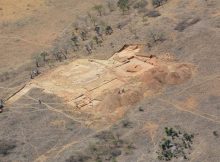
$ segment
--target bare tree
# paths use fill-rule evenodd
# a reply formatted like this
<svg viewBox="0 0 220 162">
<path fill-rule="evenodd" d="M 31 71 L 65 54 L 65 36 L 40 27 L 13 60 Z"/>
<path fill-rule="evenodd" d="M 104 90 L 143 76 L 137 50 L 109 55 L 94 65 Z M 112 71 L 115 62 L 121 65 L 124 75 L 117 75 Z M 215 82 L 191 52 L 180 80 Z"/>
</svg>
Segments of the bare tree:
<svg viewBox="0 0 220 162">
<path fill-rule="evenodd" d="M 36 68 L 32 70 L 30 74 L 31 78 L 32 79 L 33 79 L 40 74 L 39 70 Z"/>
<path fill-rule="evenodd" d="M 40 54 L 40 55 L 43 59 L 44 63 L 45 62 L 48 60 L 46 58 L 49 54 L 45 51 Z"/>
<path fill-rule="evenodd" d="M 41 61 L 42 59 L 40 55 L 37 55 L 35 58 L 35 63 L 36 67 L 40 67 Z"/>
<path fill-rule="evenodd" d="M 62 54 L 65 60 L 66 59 L 67 59 L 68 50 L 67 47 L 63 47 L 60 51 Z"/>
<path fill-rule="evenodd" d="M 100 46 L 102 46 L 100 45 L 104 42 L 103 41 L 100 37 L 94 36 L 93 39 L 99 47 Z"/>
<path fill-rule="evenodd" d="M 137 28 L 136 28 L 132 25 L 129 26 L 129 31 L 133 34 L 134 38 L 134 39 L 138 39 L 139 38 L 137 32 Z"/>
<path fill-rule="evenodd" d="M 74 49 L 74 51 L 78 51 L 79 49 L 79 41 L 78 36 L 74 35 L 71 39 L 71 40 L 73 44 L 72 45 Z"/>
<path fill-rule="evenodd" d="M 162 31 L 151 30 L 148 34 L 149 41 L 153 43 L 159 42 L 163 42 L 165 39 L 164 35 Z"/>
<path fill-rule="evenodd" d="M 104 7 L 101 5 L 96 5 L 92 8 L 97 11 L 99 16 L 102 16 L 104 11 Z"/>
<path fill-rule="evenodd" d="M 87 32 L 83 30 L 83 31 L 80 32 L 80 36 L 83 41 L 87 40 Z"/>
<path fill-rule="evenodd" d="M 4 100 L 0 99 L 0 108 L 1 110 L 4 106 L 3 101 Z"/>
<path fill-rule="evenodd" d="M 102 34 L 102 30 L 100 26 L 96 25 L 95 30 L 95 31 L 99 38 L 100 37 L 102 39 L 103 39 Z"/>
<path fill-rule="evenodd" d="M 79 30 L 79 26 L 80 26 L 78 21 L 77 21 L 73 23 L 74 30 L 77 32 Z"/>
<path fill-rule="evenodd" d="M 61 62 L 63 59 L 67 59 L 67 57 L 63 51 L 61 50 L 56 50 L 53 54 L 56 59 L 57 60 Z"/>
<path fill-rule="evenodd" d="M 107 35 L 111 35 L 113 32 L 113 30 L 111 26 L 107 26 L 105 29 L 105 34 Z"/>
<path fill-rule="evenodd" d="M 97 18 L 95 16 L 88 12 L 87 15 L 90 21 L 90 22 L 93 24 L 94 28 L 97 23 Z"/>
<path fill-rule="evenodd" d="M 4 104 L 2 99 L 0 99 L 0 113 L 2 113 L 3 112 Z"/>
<path fill-rule="evenodd" d="M 150 29 L 147 33 L 147 45 L 150 50 L 155 44 L 156 44 L 164 42 L 166 39 L 163 31 L 160 29 L 152 28 L 154 29 Z"/>
<path fill-rule="evenodd" d="M 115 11 L 116 7 L 116 5 L 114 0 L 108 0 L 107 2 L 107 6 L 110 12 L 111 12 Z"/>
<path fill-rule="evenodd" d="M 86 44 L 85 46 L 86 50 L 88 53 L 89 54 L 93 53 L 92 52 L 92 49 L 90 44 Z"/>
</svg>

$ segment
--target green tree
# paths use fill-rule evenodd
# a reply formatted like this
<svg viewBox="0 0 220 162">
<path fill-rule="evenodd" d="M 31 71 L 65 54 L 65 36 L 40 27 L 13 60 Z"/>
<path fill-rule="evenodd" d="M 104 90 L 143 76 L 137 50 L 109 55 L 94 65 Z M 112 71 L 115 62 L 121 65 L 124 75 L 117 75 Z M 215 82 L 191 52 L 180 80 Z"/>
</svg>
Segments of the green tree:
<svg viewBox="0 0 220 162">
<path fill-rule="evenodd" d="M 124 15 L 125 11 L 129 10 L 130 6 L 129 8 L 129 0 L 119 0 L 117 4 L 117 5 L 122 11 Z"/>
</svg>

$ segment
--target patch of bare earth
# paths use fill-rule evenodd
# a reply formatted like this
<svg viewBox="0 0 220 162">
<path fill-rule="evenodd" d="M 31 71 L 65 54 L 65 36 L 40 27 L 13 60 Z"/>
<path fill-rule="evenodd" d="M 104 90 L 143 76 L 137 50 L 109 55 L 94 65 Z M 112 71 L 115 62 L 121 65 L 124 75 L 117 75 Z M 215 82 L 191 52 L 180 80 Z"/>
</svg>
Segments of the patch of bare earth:
<svg viewBox="0 0 220 162">
<path fill-rule="evenodd" d="M 38 88 L 43 89 L 44 92 L 58 96 L 67 104 L 71 106 L 67 111 L 74 116 L 75 115 L 79 116 L 84 124 L 90 127 L 97 128 L 112 124 L 122 118 L 127 111 L 130 105 L 133 105 L 141 100 L 145 97 L 158 93 L 168 85 L 174 85 L 182 83 L 191 78 L 193 71 L 193 66 L 185 63 L 178 63 L 174 61 L 168 61 L 152 56 L 140 56 L 142 45 L 130 45 L 123 50 L 113 55 L 109 60 L 79 59 L 68 64 L 60 66 L 41 75 L 29 83 L 17 94 L 8 100 L 8 104 L 14 102 L 34 88 Z"/>
</svg>

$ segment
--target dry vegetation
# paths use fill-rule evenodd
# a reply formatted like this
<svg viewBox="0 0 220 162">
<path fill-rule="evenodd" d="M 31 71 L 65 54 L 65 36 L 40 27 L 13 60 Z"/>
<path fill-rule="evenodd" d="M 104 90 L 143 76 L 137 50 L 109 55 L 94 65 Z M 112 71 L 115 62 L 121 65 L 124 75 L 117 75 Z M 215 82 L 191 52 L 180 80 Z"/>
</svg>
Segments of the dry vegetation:
<svg viewBox="0 0 220 162">
<path fill-rule="evenodd" d="M 14 0 L 0 1 L 0 62 L 0 161 L 7 162 L 12 161 L 27 162 L 31 161 L 38 162 L 149 162 L 167 161 L 214 162 L 219 162 L 220 142 L 219 138 L 220 130 L 220 65 L 220 47 L 220 23 L 219 14 L 220 0 L 186 0 L 182 1 L 174 0 L 97 0 L 93 1 L 53 0 L 22 0 L 18 3 Z M 99 62 L 98 70 L 103 71 L 107 74 L 115 75 L 116 79 L 121 84 L 108 86 L 95 97 L 93 91 L 88 89 L 90 82 L 83 87 L 84 82 L 80 80 L 88 67 L 92 71 Z M 112 67 L 114 62 L 124 64 L 135 59 L 154 66 L 142 74 L 134 77 L 119 76 L 116 68 L 121 72 L 119 67 Z M 115 60 L 108 59 L 114 54 L 126 52 L 130 44 L 144 47 L 136 54 L 131 56 L 119 57 Z M 94 99 L 98 106 L 87 107 L 81 102 L 74 107 L 71 101 L 82 98 L 86 100 Z M 94 75 L 100 83 L 109 79 L 98 72 L 89 74 L 85 79 L 92 80 Z M 132 66 L 126 67 L 126 71 L 132 75 L 141 70 L 140 66 Z M 79 59 L 88 59 L 88 63 L 81 68 L 82 73 L 73 70 L 82 65 Z M 84 93 L 75 98 L 77 91 Z M 74 74 L 75 79 L 71 80 Z"/>
</svg>

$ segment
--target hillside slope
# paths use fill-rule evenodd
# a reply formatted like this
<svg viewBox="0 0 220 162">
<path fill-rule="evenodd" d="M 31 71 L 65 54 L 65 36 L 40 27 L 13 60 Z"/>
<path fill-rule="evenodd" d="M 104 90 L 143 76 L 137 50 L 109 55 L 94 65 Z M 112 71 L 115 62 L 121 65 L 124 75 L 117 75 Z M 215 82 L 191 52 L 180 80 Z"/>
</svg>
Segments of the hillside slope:
<svg viewBox="0 0 220 162">
<path fill-rule="evenodd" d="M 64 1 L 55 0 L 51 2 L 52 8 L 42 8 L 47 14 L 41 20 L 36 13 L 29 13 L 37 16 L 38 21 L 19 27 L 15 32 L 26 35 L 31 42 L 31 51 L 27 51 L 27 42 L 21 40 L 16 42 L 24 43 L 26 46 L 15 46 L 18 50 L 11 48 L 10 42 L 4 41 L 0 46 L 3 63 L 0 70 L 5 73 L 9 68 L 17 67 L 18 64 L 24 66 L 17 71 L 12 69 L 12 73 L 1 75 L 0 94 L 5 101 L 4 112 L 0 114 L 0 161 L 7 162 L 12 161 L 27 162 L 31 161 L 40 162 L 155 162 L 163 161 L 182 162 L 220 162 L 220 47 L 220 0 L 186 0 L 182 1 L 174 0 L 169 0 L 161 6 L 154 8 L 149 0 L 140 7 L 133 7 L 137 4 L 133 0 L 129 10 L 123 14 L 117 7 L 111 13 L 105 2 L 83 1 L 76 4 L 68 0 Z M 29 74 L 32 68 L 36 68 L 34 63 L 27 65 L 23 60 L 42 50 L 48 52 L 47 61 L 40 61 L 40 75 L 31 80 Z M 108 26 L 112 26 L 113 32 L 109 35 L 103 32 L 101 42 L 96 44 L 93 38 L 97 34 L 94 30 L 94 25 L 89 14 L 99 19 L 94 23 L 104 29 Z M 10 34 L 15 29 L 12 25 L 2 27 L 1 35 L 14 37 Z M 100 17 L 92 7 L 100 2 L 105 8 L 104 14 Z M 83 13 L 78 17 L 70 22 L 69 10 L 70 4 L 78 8 L 70 14 Z M 23 58 L 13 59 L 17 50 L 26 53 Z M 79 45 L 77 50 L 73 40 L 74 35 L 79 38 Z M 33 43 L 53 46 L 43 48 L 38 45 L 35 49 Z M 86 39 L 82 40 L 82 30 L 87 33 Z M 58 11 L 55 5 L 68 7 Z M 115 84 L 108 84 L 112 79 L 116 80 Z M 3 20 L 14 21 L 9 16 Z M 92 44 L 91 51 L 85 47 Z M 56 19 L 50 18 L 56 13 Z M 79 27 L 76 31 L 76 21 Z M 43 26 L 42 31 L 39 26 Z M 12 98 L 7 98 L 13 94 Z M 3 40 L 9 40 L 2 37 Z"/>
</svg>

